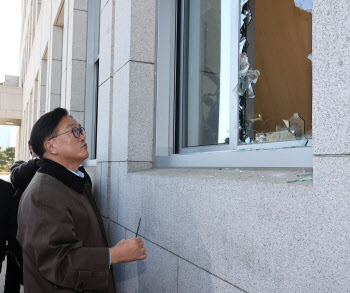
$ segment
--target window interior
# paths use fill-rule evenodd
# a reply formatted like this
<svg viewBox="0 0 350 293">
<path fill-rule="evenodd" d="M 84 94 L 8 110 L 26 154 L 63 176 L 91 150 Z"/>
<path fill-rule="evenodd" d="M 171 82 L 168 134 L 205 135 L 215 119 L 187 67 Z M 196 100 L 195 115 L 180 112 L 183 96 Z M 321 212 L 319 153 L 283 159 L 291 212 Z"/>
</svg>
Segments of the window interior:
<svg viewBox="0 0 350 293">
<path fill-rule="evenodd" d="M 304 139 L 312 138 L 312 0 L 248 0 L 241 0 L 241 7 L 242 11 L 241 19 L 240 78 L 239 92 L 240 100 L 240 143 L 257 143 Z"/>
</svg>

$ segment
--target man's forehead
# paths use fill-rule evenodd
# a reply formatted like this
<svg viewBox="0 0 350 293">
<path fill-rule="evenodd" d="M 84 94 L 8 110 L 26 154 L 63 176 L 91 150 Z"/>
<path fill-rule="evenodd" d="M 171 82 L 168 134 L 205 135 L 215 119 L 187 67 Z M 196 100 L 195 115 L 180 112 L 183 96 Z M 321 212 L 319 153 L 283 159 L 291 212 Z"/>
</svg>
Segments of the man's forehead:
<svg viewBox="0 0 350 293">
<path fill-rule="evenodd" d="M 65 126 L 67 127 L 64 128 L 69 129 L 73 127 L 80 127 L 82 126 L 75 121 L 74 123 L 71 123 Z"/>
<path fill-rule="evenodd" d="M 77 121 L 71 117 L 67 116 L 66 116 L 64 117 L 63 117 L 59 124 L 57 129 L 63 129 L 61 130 L 68 129 L 74 127 L 79 127 L 79 125 Z"/>
</svg>

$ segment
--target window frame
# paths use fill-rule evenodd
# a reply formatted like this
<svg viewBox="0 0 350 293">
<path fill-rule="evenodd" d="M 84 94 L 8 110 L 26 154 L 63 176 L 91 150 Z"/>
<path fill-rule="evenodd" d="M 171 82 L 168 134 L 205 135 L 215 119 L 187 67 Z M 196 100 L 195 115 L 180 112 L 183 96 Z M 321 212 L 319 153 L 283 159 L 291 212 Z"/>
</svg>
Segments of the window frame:
<svg viewBox="0 0 350 293">
<path fill-rule="evenodd" d="M 240 0 L 221 0 L 221 64 L 230 64 L 230 66 L 220 66 L 220 94 L 230 95 L 230 136 L 229 144 L 223 145 L 191 147 L 181 148 L 181 153 L 176 153 L 175 137 L 177 133 L 176 112 L 176 78 L 177 74 L 176 67 L 178 48 L 176 48 L 176 38 L 179 27 L 177 20 L 177 14 L 179 9 L 178 0 L 163 0 L 158 2 L 157 10 L 158 14 L 157 23 L 155 98 L 156 107 L 155 118 L 154 162 L 156 167 L 312 167 L 312 139 L 308 140 L 289 141 L 254 144 L 239 144 L 239 98 L 235 90 L 238 83 L 239 74 Z"/>
<path fill-rule="evenodd" d="M 98 95 L 99 61 L 100 17 L 100 1 L 92 0 L 88 0 L 88 25 L 87 38 L 86 75 L 85 98 L 85 112 L 84 125 L 87 135 L 86 141 L 90 148 L 88 160 L 95 160 L 97 151 L 97 131 Z"/>
</svg>

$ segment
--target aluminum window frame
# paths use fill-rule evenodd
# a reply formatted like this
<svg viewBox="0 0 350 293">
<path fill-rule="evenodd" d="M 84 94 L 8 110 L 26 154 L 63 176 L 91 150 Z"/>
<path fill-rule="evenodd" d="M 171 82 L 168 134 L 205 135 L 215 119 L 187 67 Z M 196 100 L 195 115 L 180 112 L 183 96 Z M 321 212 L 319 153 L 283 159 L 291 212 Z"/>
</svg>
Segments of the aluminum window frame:
<svg viewBox="0 0 350 293">
<path fill-rule="evenodd" d="M 96 159 L 97 141 L 97 134 L 98 92 L 99 55 L 100 11 L 100 0 L 88 0 L 88 27 L 87 36 L 86 77 L 85 100 L 85 117 L 84 126 L 88 135 L 86 139 L 88 145 L 90 149 L 89 154 L 89 160 L 93 160 Z"/>
<path fill-rule="evenodd" d="M 158 14 L 157 23 L 156 66 L 155 91 L 155 102 L 156 106 L 155 117 L 154 163 L 156 167 L 308 167 L 312 167 L 312 140 L 302 140 L 255 144 L 239 144 L 239 117 L 238 108 L 239 98 L 235 90 L 238 83 L 239 65 L 240 7 L 240 0 L 222 0 L 221 19 L 221 64 L 231 64 L 227 66 L 221 66 L 220 73 L 220 93 L 230 95 L 230 140 L 228 145 L 219 145 L 182 148 L 181 153 L 176 153 L 175 138 L 178 125 L 176 121 L 176 104 L 175 100 L 176 94 L 176 67 L 177 57 L 176 38 L 179 25 L 177 21 L 177 14 L 179 9 L 178 0 L 163 0 L 158 2 L 157 10 Z"/>
</svg>

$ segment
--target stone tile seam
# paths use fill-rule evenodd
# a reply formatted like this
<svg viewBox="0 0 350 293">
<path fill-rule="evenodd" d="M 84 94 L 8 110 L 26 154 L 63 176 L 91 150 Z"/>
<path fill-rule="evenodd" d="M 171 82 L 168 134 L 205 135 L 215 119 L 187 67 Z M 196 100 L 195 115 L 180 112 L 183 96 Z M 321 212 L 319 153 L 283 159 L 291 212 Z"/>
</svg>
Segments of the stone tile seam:
<svg viewBox="0 0 350 293">
<path fill-rule="evenodd" d="M 179 272 L 180 260 L 181 259 L 177 258 L 177 291 L 175 292 L 179 292 Z"/>
<path fill-rule="evenodd" d="M 73 7 L 73 12 L 74 10 L 77 11 L 86 12 L 86 13 L 89 11 L 80 9 L 74 8 Z M 72 14 L 71 12 L 70 16 Z"/>
<path fill-rule="evenodd" d="M 350 154 L 316 154 L 313 156 L 318 157 L 349 157 L 350 155 Z"/>
<path fill-rule="evenodd" d="M 107 164 L 108 171 L 107 176 L 107 196 L 106 211 L 108 219 L 110 220 L 110 208 L 111 190 L 111 165 L 108 161 Z"/>
<path fill-rule="evenodd" d="M 140 233 L 140 237 L 144 238 L 144 239 L 153 244 L 177 257 L 179 258 L 177 259 L 181 259 L 198 268 L 217 278 L 226 283 L 245 293 L 249 293 L 249 292 L 243 289 L 220 277 L 201 267 L 184 258 L 179 255 L 178 255 L 164 247 L 156 243 L 145 237 L 143 237 Z M 130 232 L 135 233 L 137 233 L 117 223 L 111 219 L 109 221 L 121 227 Z"/>
<path fill-rule="evenodd" d="M 112 160 L 110 161 L 96 161 L 96 163 L 153 163 L 153 161 L 138 161 L 122 160 Z M 75 112 L 77 112 L 76 110 Z"/>
<path fill-rule="evenodd" d="M 67 68 L 72 65 L 72 61 L 75 61 L 82 62 L 86 63 L 86 60 L 83 60 L 72 58 L 67 65 Z"/>
<path fill-rule="evenodd" d="M 132 60 L 131 59 L 129 60 L 122 65 L 121 67 L 116 70 L 113 74 L 114 75 L 122 69 L 129 63 L 132 62 L 144 64 L 155 65 L 155 63 L 150 62 L 146 62 L 142 61 Z"/>
</svg>

